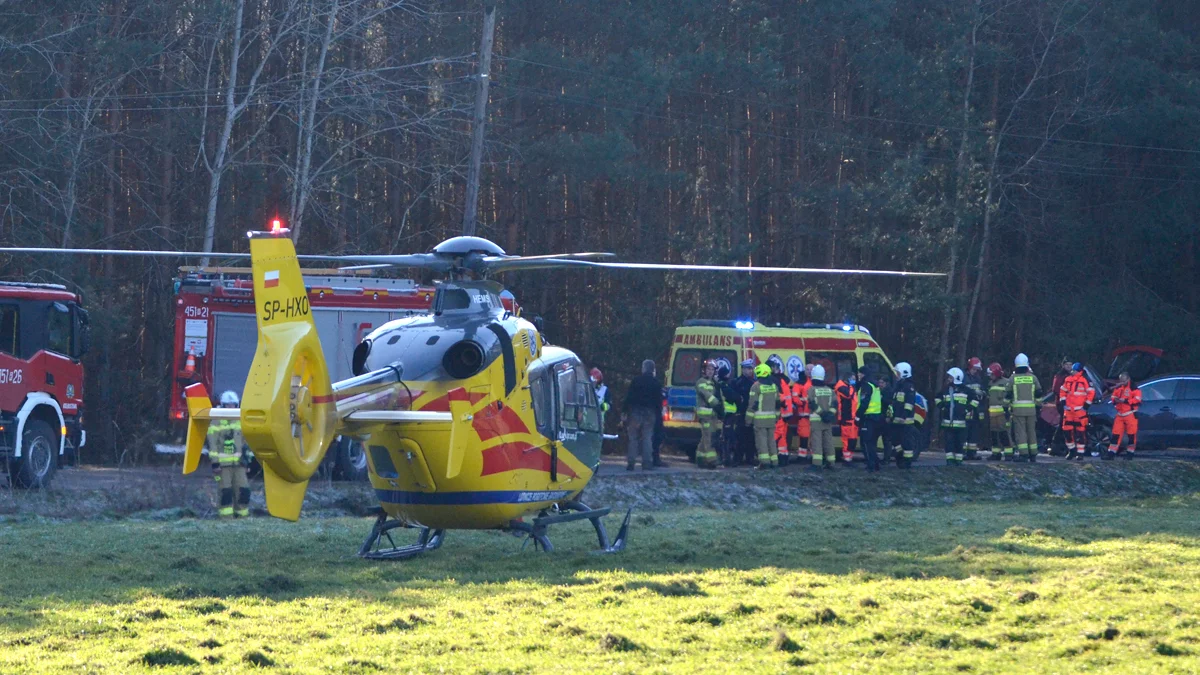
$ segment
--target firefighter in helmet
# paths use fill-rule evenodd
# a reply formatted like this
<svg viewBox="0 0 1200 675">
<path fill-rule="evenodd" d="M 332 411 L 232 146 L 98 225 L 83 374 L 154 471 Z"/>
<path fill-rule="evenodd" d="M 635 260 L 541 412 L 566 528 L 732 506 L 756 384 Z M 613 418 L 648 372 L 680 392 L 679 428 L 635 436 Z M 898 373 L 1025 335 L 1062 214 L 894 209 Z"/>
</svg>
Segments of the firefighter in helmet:
<svg viewBox="0 0 1200 675">
<path fill-rule="evenodd" d="M 219 504 L 218 514 L 221 518 L 248 517 L 250 493 L 247 477 L 247 467 L 250 457 L 249 451 L 243 451 L 244 441 L 239 420 L 224 419 L 211 422 L 207 436 L 207 446 L 214 476 L 218 486 Z M 233 391 L 225 391 L 220 398 L 220 407 L 225 408 L 238 408 L 239 396 Z"/>
<path fill-rule="evenodd" d="M 701 468 L 716 468 L 718 461 L 715 439 L 720 434 L 722 427 L 721 419 L 724 415 L 725 408 L 721 389 L 716 380 L 717 364 L 714 360 L 706 360 L 703 366 L 703 375 L 695 382 L 696 405 L 701 431 L 701 438 L 697 448 L 695 458 L 697 466 Z"/>
</svg>

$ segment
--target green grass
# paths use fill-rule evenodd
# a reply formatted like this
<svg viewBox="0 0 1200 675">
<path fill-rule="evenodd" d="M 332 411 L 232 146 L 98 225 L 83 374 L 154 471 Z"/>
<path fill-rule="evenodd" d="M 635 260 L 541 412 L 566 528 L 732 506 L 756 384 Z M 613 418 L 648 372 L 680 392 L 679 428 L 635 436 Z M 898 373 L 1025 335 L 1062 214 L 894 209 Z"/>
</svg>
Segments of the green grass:
<svg viewBox="0 0 1200 675">
<path fill-rule="evenodd" d="M 590 528 L 568 525 L 551 532 L 559 551 L 549 555 L 521 549 L 521 540 L 497 533 L 449 533 L 444 548 L 419 560 L 394 563 L 364 562 L 352 556 L 370 523 L 364 519 L 328 519 L 289 524 L 263 519 L 233 523 L 206 521 L 25 522 L 0 524 L 0 672 L 244 672 L 345 673 L 424 672 L 480 673 L 973 672 L 1196 672 L 1200 666 L 1200 498 L 1176 497 L 1123 503 L 1066 499 L 924 508 L 802 509 L 751 513 L 694 509 L 635 516 L 630 551 L 614 556 L 593 555 Z"/>
</svg>

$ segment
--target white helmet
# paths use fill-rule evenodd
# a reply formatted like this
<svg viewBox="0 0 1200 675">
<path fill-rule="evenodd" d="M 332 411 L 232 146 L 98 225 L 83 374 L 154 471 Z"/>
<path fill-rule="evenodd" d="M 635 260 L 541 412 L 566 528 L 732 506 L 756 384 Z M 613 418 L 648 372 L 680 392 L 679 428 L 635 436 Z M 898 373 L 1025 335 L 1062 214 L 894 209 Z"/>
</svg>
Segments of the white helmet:
<svg viewBox="0 0 1200 675">
<path fill-rule="evenodd" d="M 220 395 L 220 405 L 234 407 L 238 406 L 239 402 L 239 397 L 233 390 L 228 390 Z"/>
<path fill-rule="evenodd" d="M 907 379 L 912 377 L 912 366 L 907 362 L 901 362 L 896 364 L 895 368 L 901 379 Z"/>
<path fill-rule="evenodd" d="M 815 380 L 819 380 L 824 381 L 825 375 L 825 368 L 821 365 L 815 365 L 812 370 L 811 377 Z"/>
<path fill-rule="evenodd" d="M 1015 367 L 1029 367 L 1029 359 L 1027 355 L 1023 353 L 1019 353 L 1014 359 L 1014 363 Z"/>
<path fill-rule="evenodd" d="M 953 384 L 963 384 L 964 374 L 960 368 L 954 367 L 950 369 L 945 373 L 951 377 Z"/>
</svg>

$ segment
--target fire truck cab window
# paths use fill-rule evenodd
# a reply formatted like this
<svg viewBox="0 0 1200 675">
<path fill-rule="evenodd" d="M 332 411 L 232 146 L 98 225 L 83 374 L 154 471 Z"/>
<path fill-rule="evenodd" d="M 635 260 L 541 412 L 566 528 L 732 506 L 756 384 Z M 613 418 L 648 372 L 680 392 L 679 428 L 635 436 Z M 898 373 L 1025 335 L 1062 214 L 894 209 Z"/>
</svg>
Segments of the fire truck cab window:
<svg viewBox="0 0 1200 675">
<path fill-rule="evenodd" d="M 48 330 L 47 349 L 62 355 L 70 355 L 72 342 L 72 321 L 69 308 L 64 304 L 55 301 L 49 308 L 47 322 Z"/>
<path fill-rule="evenodd" d="M 16 355 L 18 351 L 18 308 L 14 305 L 0 305 L 0 352 L 12 355 Z"/>
</svg>

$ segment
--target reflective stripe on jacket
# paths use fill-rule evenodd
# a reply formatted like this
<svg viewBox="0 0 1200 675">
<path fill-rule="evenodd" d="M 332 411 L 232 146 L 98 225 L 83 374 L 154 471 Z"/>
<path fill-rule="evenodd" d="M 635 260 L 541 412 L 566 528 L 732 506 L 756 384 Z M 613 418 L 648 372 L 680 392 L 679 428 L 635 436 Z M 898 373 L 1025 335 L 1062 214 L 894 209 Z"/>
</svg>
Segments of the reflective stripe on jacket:
<svg viewBox="0 0 1200 675">
<path fill-rule="evenodd" d="M 891 400 L 891 416 L 893 424 L 911 425 L 914 421 L 915 390 L 911 381 L 907 379 L 901 379 L 896 385 Z"/>
<path fill-rule="evenodd" d="M 1120 385 L 1113 391 L 1112 399 L 1117 415 L 1121 417 L 1127 417 L 1136 414 L 1142 402 L 1142 392 L 1130 383 L 1126 384 Z"/>
<path fill-rule="evenodd" d="M 720 390 L 714 381 L 705 377 L 700 377 L 695 384 L 695 389 L 697 400 L 697 414 L 703 416 L 712 415 L 715 409 L 724 407 Z"/>
<path fill-rule="evenodd" d="M 1003 377 L 992 382 L 988 391 L 988 410 L 990 415 L 995 416 L 1003 415 L 1008 409 L 1007 394 L 1009 383 L 1008 379 Z"/>
<path fill-rule="evenodd" d="M 241 433 L 240 420 L 220 420 L 210 423 L 207 434 L 207 443 L 209 451 L 210 460 L 222 464 L 235 464 L 241 461 L 242 455 L 243 438 Z"/>
<path fill-rule="evenodd" d="M 972 417 L 978 406 L 978 402 L 971 390 L 963 385 L 951 385 L 937 400 L 941 414 L 941 426 L 952 428 L 965 428 L 967 421 Z"/>
<path fill-rule="evenodd" d="M 778 390 L 774 382 L 770 377 L 755 381 L 749 392 L 749 403 L 747 408 L 746 417 L 747 422 L 752 422 L 758 420 L 774 420 L 778 418 L 777 405 Z"/>
<path fill-rule="evenodd" d="M 1093 403 L 1095 396 L 1095 391 L 1088 379 L 1081 373 L 1076 373 L 1066 379 L 1059 391 L 1059 401 L 1064 402 L 1064 410 L 1076 412 L 1084 410 L 1085 405 Z"/>
<path fill-rule="evenodd" d="M 1042 396 L 1042 390 L 1039 379 L 1027 369 L 1017 370 L 1009 381 L 1006 393 L 1006 399 L 1014 416 L 1021 417 L 1036 417 L 1036 408 L 1038 399 Z"/>
</svg>

